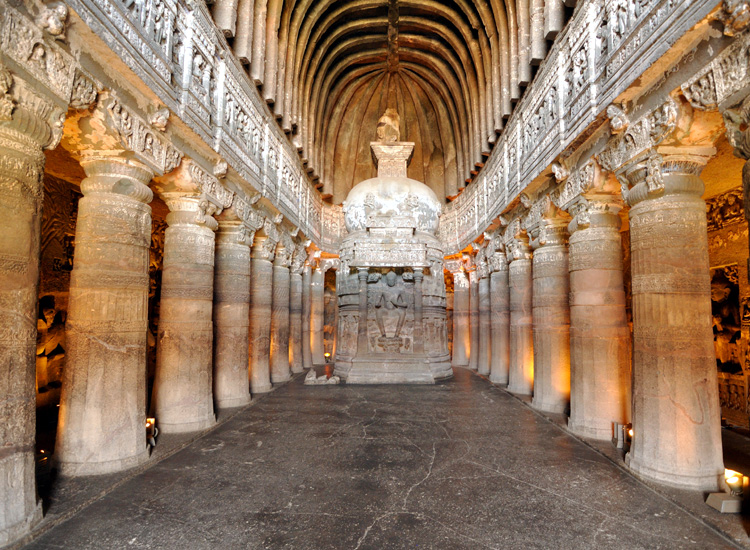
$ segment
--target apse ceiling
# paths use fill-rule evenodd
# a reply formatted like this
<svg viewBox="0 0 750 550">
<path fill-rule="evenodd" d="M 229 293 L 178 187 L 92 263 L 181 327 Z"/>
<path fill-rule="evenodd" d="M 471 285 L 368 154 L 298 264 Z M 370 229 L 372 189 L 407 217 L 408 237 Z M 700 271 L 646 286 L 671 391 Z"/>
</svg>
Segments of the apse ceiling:
<svg viewBox="0 0 750 550">
<path fill-rule="evenodd" d="M 376 175 L 368 144 L 375 139 L 376 122 L 387 107 L 396 107 L 401 117 L 401 140 L 416 142 L 408 176 L 426 183 L 441 197 L 454 197 L 478 171 L 522 92 L 532 78 L 534 67 L 544 59 L 549 45 L 568 19 L 563 1 L 559 0 L 219 0 L 211 8 L 216 23 L 228 38 L 237 56 L 248 65 L 249 73 L 297 147 L 312 176 L 317 177 L 324 196 L 340 204 L 354 184 Z"/>
</svg>

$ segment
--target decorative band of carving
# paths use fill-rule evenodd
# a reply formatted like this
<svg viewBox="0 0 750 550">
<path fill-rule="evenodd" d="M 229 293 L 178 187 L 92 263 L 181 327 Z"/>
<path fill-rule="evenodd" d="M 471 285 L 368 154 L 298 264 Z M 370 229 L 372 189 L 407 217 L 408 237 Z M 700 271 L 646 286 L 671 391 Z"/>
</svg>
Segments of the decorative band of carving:
<svg viewBox="0 0 750 550">
<path fill-rule="evenodd" d="M 24 274 L 28 272 L 29 266 L 29 258 L 22 255 L 4 254 L 0 254 L 0 271 L 8 273 Z"/>
<path fill-rule="evenodd" d="M 569 292 L 562 293 L 564 294 L 546 295 L 541 295 L 538 293 L 534 294 L 532 302 L 532 308 L 559 308 L 565 310 L 567 310 L 569 306 Z"/>
<path fill-rule="evenodd" d="M 632 279 L 632 294 L 656 293 L 663 294 L 687 293 L 696 294 L 706 294 L 710 293 L 710 283 L 707 277 L 694 278 L 676 274 L 649 274 L 645 275 L 634 275 Z"/>
<path fill-rule="evenodd" d="M 191 334 L 202 333 L 213 333 L 213 321 L 204 321 L 193 319 L 182 318 L 178 319 L 167 319 L 162 316 L 159 321 L 159 332 L 172 330 L 176 331 L 170 335 L 184 341 L 192 338 Z"/>
<path fill-rule="evenodd" d="M 600 269 L 623 270 L 623 265 L 621 243 L 618 235 L 615 239 L 588 241 L 577 243 L 571 243 L 569 255 L 569 271 L 577 271 L 591 269 Z"/>
<path fill-rule="evenodd" d="M 161 298 L 207 300 L 213 300 L 214 296 L 213 286 L 204 287 L 194 286 L 187 287 L 167 286 L 162 286 L 161 293 Z"/>
<path fill-rule="evenodd" d="M 250 299 L 250 295 L 249 291 L 245 292 L 239 291 L 235 291 L 221 290 L 219 291 L 214 291 L 214 302 L 241 303 L 249 303 Z"/>
<path fill-rule="evenodd" d="M 697 346 L 703 346 L 702 342 L 696 338 L 696 334 L 706 327 L 705 323 L 683 325 L 678 327 L 659 325 L 647 325 L 636 323 L 634 325 L 634 339 L 642 339 L 659 340 L 660 344 L 665 344 L 670 341 L 678 340 L 683 342 L 680 347 L 691 347 L 691 344 Z M 710 333 L 710 326 L 708 332 Z"/>
<path fill-rule="evenodd" d="M 144 338 L 144 347 L 145 345 L 145 339 L 147 328 L 147 319 L 137 320 L 108 320 L 110 321 L 94 320 L 90 321 L 84 320 L 76 320 L 68 318 L 65 325 L 66 333 L 78 333 L 82 334 L 91 333 L 142 333 Z"/>
<path fill-rule="evenodd" d="M 148 274 L 127 273 L 119 272 L 107 272 L 99 270 L 79 269 L 74 269 L 71 275 L 71 279 L 70 286 L 76 288 L 127 288 L 148 289 L 149 285 L 149 279 Z"/>
</svg>

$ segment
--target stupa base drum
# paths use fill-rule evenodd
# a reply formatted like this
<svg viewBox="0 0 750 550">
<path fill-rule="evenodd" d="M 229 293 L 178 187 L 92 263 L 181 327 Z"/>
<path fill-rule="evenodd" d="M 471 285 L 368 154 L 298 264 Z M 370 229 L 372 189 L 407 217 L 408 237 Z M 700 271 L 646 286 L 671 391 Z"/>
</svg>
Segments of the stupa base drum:
<svg viewBox="0 0 750 550">
<path fill-rule="evenodd" d="M 340 256 L 342 272 L 338 280 L 339 315 L 335 373 L 349 384 L 432 383 L 452 376 L 447 336 L 446 305 L 442 247 L 436 236 L 442 206 L 433 191 L 424 184 L 406 177 L 407 164 L 414 144 L 390 140 L 379 132 L 380 141 L 370 145 L 378 164 L 378 177 L 360 183 L 352 189 L 344 206 L 347 234 L 342 241 Z M 397 128 L 397 115 L 386 113 L 389 129 Z"/>
</svg>

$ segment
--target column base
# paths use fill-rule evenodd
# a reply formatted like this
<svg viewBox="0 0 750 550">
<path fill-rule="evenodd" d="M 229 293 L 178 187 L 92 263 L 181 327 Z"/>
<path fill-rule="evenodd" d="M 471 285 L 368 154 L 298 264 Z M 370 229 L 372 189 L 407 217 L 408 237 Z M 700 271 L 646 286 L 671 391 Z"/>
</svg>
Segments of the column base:
<svg viewBox="0 0 750 550">
<path fill-rule="evenodd" d="M 613 438 L 613 429 L 611 424 L 607 427 L 600 427 L 588 426 L 574 422 L 569 418 L 567 426 L 569 432 L 577 436 L 589 439 L 593 439 L 601 441 L 611 441 Z"/>
<path fill-rule="evenodd" d="M 273 378 L 271 379 L 272 385 L 282 384 L 288 382 L 292 378 L 290 373 L 290 375 L 280 378 Z"/>
<path fill-rule="evenodd" d="M 34 510 L 24 520 L 0 530 L 0 548 L 9 545 L 27 535 L 42 518 L 43 514 L 42 502 L 39 499 Z"/>
<path fill-rule="evenodd" d="M 673 487 L 682 489 L 713 492 L 722 490 L 721 483 L 724 477 L 724 473 L 723 469 L 719 472 L 707 472 L 694 475 L 683 475 L 670 471 L 663 471 L 656 469 L 644 464 L 636 459 L 631 458 L 632 453 L 628 452 L 625 456 L 625 463 L 636 476 L 646 480 Z"/>
<path fill-rule="evenodd" d="M 161 422 L 157 417 L 157 426 L 161 433 L 170 434 L 176 434 L 202 431 L 212 427 L 217 423 L 214 415 L 209 418 L 192 422 L 178 423 L 167 423 Z"/>
<path fill-rule="evenodd" d="M 491 383 L 501 385 L 507 385 L 509 381 L 508 376 L 495 375 L 492 373 L 490 373 L 489 379 Z"/>
<path fill-rule="evenodd" d="M 55 462 L 59 475 L 66 477 L 77 477 L 102 475 L 124 471 L 140 465 L 148 461 L 150 456 L 149 449 L 144 440 L 144 447 L 142 451 L 137 455 L 125 458 L 102 462 L 93 462 L 81 463 L 60 461 L 56 459 Z M 145 427 L 144 429 L 144 438 L 145 440 Z"/>
<path fill-rule="evenodd" d="M 229 399 L 221 400 L 216 402 L 216 407 L 220 409 L 228 409 L 242 407 L 247 405 L 251 403 L 251 397 L 249 393 L 248 395 L 241 397 Z"/>
<path fill-rule="evenodd" d="M 251 394 L 258 394 L 267 393 L 273 390 L 273 386 L 270 384 L 267 385 L 264 385 L 255 387 L 251 387 Z"/>
<path fill-rule="evenodd" d="M 305 368 L 301 365 L 296 365 L 298 366 L 292 366 L 291 368 L 291 372 L 294 374 L 298 374 L 304 372 Z"/>
<path fill-rule="evenodd" d="M 510 393 L 529 396 L 533 395 L 533 390 L 529 388 L 515 385 L 511 386 L 510 384 L 507 389 Z"/>
<path fill-rule="evenodd" d="M 544 402 L 537 399 L 532 399 L 531 406 L 535 409 L 539 411 L 544 412 L 555 414 L 567 414 L 569 407 L 567 402 Z"/>
</svg>

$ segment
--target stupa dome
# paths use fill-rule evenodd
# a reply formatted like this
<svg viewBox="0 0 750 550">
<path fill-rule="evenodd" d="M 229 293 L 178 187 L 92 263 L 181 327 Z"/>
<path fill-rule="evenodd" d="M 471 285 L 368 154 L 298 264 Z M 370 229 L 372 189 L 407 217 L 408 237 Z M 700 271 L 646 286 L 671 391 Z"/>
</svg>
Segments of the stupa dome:
<svg viewBox="0 0 750 550">
<path fill-rule="evenodd" d="M 349 232 L 361 231 L 369 227 L 413 227 L 420 231 L 436 234 L 438 227 L 442 206 L 433 190 L 421 182 L 402 176 L 379 176 L 359 183 L 351 189 L 343 206 L 346 227 Z"/>
</svg>

